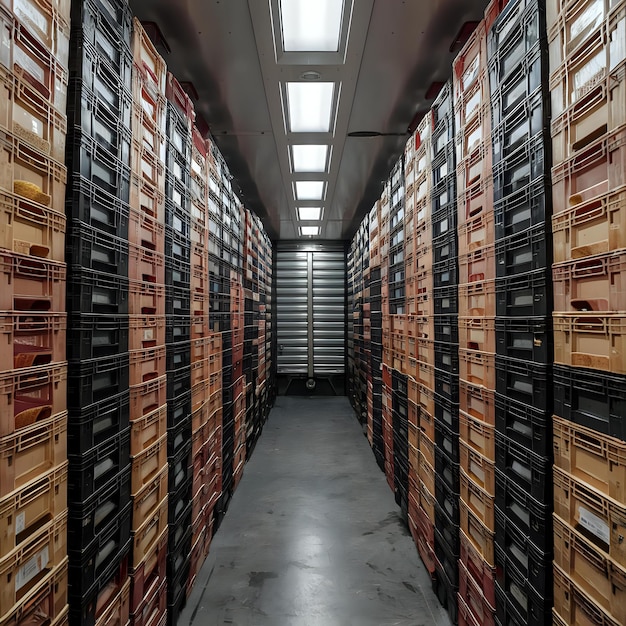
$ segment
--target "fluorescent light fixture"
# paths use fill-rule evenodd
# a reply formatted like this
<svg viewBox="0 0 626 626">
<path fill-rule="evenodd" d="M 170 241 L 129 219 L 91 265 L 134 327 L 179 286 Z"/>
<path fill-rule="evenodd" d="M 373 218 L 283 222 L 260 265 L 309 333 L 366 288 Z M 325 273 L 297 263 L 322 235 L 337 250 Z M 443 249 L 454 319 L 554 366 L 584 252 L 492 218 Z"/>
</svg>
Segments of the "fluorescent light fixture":
<svg viewBox="0 0 626 626">
<path fill-rule="evenodd" d="M 296 191 L 296 200 L 319 200 L 323 199 L 324 191 L 324 181 L 298 181 L 295 183 Z"/>
<path fill-rule="evenodd" d="M 328 145 L 292 145 L 293 169 L 294 172 L 326 172 L 328 152 Z"/>
<path fill-rule="evenodd" d="M 319 235 L 320 228 L 317 226 L 304 226 L 300 228 L 302 236 L 315 236 Z"/>
<path fill-rule="evenodd" d="M 321 218 L 322 211 L 321 207 L 301 207 L 297 209 L 298 211 L 298 217 L 300 221 L 313 221 L 320 220 Z"/>
<path fill-rule="evenodd" d="M 280 0 L 283 47 L 284 52 L 338 52 L 339 45 L 343 8 L 343 0 Z"/>
<path fill-rule="evenodd" d="M 289 119 L 289 128 L 291 132 L 330 132 L 331 118 L 334 90 L 335 84 L 330 82 L 320 83 L 288 82 L 287 87 L 287 103 Z"/>
</svg>

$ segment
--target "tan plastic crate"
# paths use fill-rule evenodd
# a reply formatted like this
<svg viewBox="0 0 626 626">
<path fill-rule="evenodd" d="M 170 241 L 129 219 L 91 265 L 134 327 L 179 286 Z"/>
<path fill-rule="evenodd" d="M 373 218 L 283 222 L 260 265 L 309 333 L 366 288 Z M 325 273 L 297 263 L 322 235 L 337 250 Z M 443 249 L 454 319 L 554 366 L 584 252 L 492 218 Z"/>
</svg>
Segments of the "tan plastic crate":
<svg viewBox="0 0 626 626">
<path fill-rule="evenodd" d="M 458 323 L 459 331 L 459 349 L 480 351 L 484 353 L 495 353 L 495 318 L 489 318 L 473 317 L 471 318 L 459 317 Z"/>
<path fill-rule="evenodd" d="M 165 375 L 155 380 L 152 380 L 136 385 L 130 387 L 130 419 L 135 420 L 151 413 L 167 403 L 167 376 Z"/>
<path fill-rule="evenodd" d="M 459 284 L 466 284 L 481 281 L 495 280 L 496 274 L 495 247 L 493 243 L 484 247 L 476 248 L 469 252 L 458 257 L 459 267 Z"/>
<path fill-rule="evenodd" d="M 152 185 L 141 176 L 139 172 L 132 172 L 129 201 L 131 211 L 141 214 L 147 215 L 160 224 L 164 224 L 165 218 L 165 199 L 164 180 L 162 187 Z"/>
<path fill-rule="evenodd" d="M 164 435 L 167 433 L 167 404 L 165 404 L 146 415 L 131 420 L 131 436 L 130 447 L 131 455 L 138 455 L 155 443 Z"/>
<path fill-rule="evenodd" d="M 138 18 L 133 18 L 133 32 L 131 44 L 131 48 L 134 62 L 150 82 L 150 87 L 159 93 L 165 95 L 167 72 L 165 62 L 156 50 Z"/>
<path fill-rule="evenodd" d="M 428 519 L 433 526 L 435 525 L 435 508 L 436 500 L 434 495 L 427 489 L 422 481 L 420 481 L 419 494 L 419 505 L 424 511 Z"/>
<path fill-rule="evenodd" d="M 138 351 L 165 345 L 166 320 L 166 316 L 134 315 L 129 315 L 129 351 Z"/>
<path fill-rule="evenodd" d="M 459 350 L 459 372 L 460 380 L 477 386 L 481 386 L 487 389 L 495 389 L 496 374 L 495 365 L 495 355 L 490 353 L 486 353 L 470 350 Z"/>
<path fill-rule="evenodd" d="M 474 418 L 463 411 L 460 411 L 459 418 L 459 435 L 460 439 L 475 451 L 479 453 L 490 461 L 495 462 L 495 426 L 489 425 Z"/>
<path fill-rule="evenodd" d="M 591 368 L 618 374 L 626 374 L 626 315 L 578 314 L 559 314 L 553 314 L 554 336 L 554 362 L 575 367 Z"/>
<path fill-rule="evenodd" d="M 490 530 L 485 525 L 479 518 L 467 505 L 463 500 L 459 500 L 460 510 L 460 528 L 489 565 L 494 567 L 495 561 L 494 532 Z"/>
<path fill-rule="evenodd" d="M 129 376 L 130 386 L 139 385 L 149 381 L 158 379 L 166 374 L 166 348 L 164 344 L 153 348 L 131 351 L 129 354 Z"/>
<path fill-rule="evenodd" d="M 144 485 L 142 489 L 133 496 L 133 513 L 132 530 L 136 530 L 151 516 L 157 511 L 159 505 L 168 494 L 168 466 L 166 465 L 149 481 Z"/>
<path fill-rule="evenodd" d="M 131 455 L 131 492 L 133 497 L 163 469 L 167 464 L 167 435 L 165 435 L 151 446 L 137 455 Z"/>
<path fill-rule="evenodd" d="M 495 317 L 496 311 L 496 289 L 495 280 L 478 281 L 459 285 L 458 289 L 459 305 L 459 317 Z"/>
<path fill-rule="evenodd" d="M 626 443 L 556 416 L 553 416 L 554 465 L 576 478 L 618 502 L 626 502 Z"/>
<path fill-rule="evenodd" d="M 480 421 L 489 426 L 495 426 L 495 393 L 492 388 L 486 388 L 482 386 L 469 383 L 461 378 L 460 383 L 459 392 L 460 410 L 475 419 Z"/>
<path fill-rule="evenodd" d="M 145 519 L 141 525 L 137 527 L 133 519 L 133 524 L 137 529 L 132 533 L 133 543 L 133 563 L 139 563 L 149 554 L 153 547 L 158 541 L 163 532 L 167 528 L 168 520 L 168 496 L 166 495 L 152 514 Z"/>
<path fill-rule="evenodd" d="M 434 469 L 423 456 L 420 456 L 420 461 L 418 475 L 419 480 L 421 481 L 431 494 L 435 494 L 435 471 Z"/>
<path fill-rule="evenodd" d="M 472 253 L 476 250 L 490 246 L 495 242 L 494 212 L 481 212 L 478 216 L 459 225 L 458 228 L 459 257 Z"/>
<path fill-rule="evenodd" d="M 460 498 L 490 531 L 495 532 L 495 498 L 477 485 L 461 469 L 460 474 Z"/>
<path fill-rule="evenodd" d="M 464 441 L 459 440 L 460 462 L 460 468 L 479 486 L 489 494 L 495 495 L 495 463 L 491 461 L 479 453 L 470 448 Z"/>
<path fill-rule="evenodd" d="M 433 441 L 421 430 L 419 440 L 419 446 L 420 452 L 422 459 L 428 463 L 431 467 L 435 467 L 435 445 Z"/>
</svg>

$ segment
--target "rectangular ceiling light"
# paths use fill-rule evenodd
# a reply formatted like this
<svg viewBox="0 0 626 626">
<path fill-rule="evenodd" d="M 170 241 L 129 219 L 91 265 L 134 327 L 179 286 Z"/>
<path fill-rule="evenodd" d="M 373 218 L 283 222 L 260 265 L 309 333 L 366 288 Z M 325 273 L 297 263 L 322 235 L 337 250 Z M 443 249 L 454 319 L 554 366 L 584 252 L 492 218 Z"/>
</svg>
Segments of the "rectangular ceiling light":
<svg viewBox="0 0 626 626">
<path fill-rule="evenodd" d="M 292 145 L 293 172 L 325 172 L 327 168 L 328 145 Z"/>
<path fill-rule="evenodd" d="M 317 226 L 304 226 L 300 228 L 302 236 L 315 236 L 319 235 L 320 228 Z"/>
<path fill-rule="evenodd" d="M 316 221 L 321 219 L 322 210 L 321 207 L 301 207 L 297 209 L 298 213 L 298 219 L 301 221 Z"/>
<path fill-rule="evenodd" d="M 280 0 L 283 48 L 284 52 L 338 52 L 339 46 L 343 6 L 343 0 Z"/>
<path fill-rule="evenodd" d="M 294 133 L 303 132 L 330 132 L 331 118 L 334 90 L 334 83 L 318 83 L 288 82 L 287 87 L 287 99 L 289 122 L 289 130 Z"/>
<path fill-rule="evenodd" d="M 295 183 L 296 191 L 296 200 L 322 200 L 324 193 L 324 181 L 298 181 Z"/>
</svg>

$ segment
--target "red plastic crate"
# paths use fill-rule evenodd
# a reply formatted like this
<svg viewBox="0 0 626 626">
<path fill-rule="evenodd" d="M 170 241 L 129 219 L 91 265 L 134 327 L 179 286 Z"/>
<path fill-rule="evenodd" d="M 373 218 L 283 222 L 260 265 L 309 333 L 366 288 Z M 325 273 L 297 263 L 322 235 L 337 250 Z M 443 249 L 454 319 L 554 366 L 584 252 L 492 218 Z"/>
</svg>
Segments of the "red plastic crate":
<svg viewBox="0 0 626 626">
<path fill-rule="evenodd" d="M 488 564 L 467 536 L 463 531 L 459 531 L 460 539 L 460 561 L 481 590 L 482 590 L 486 600 L 490 606 L 494 606 L 496 601 L 495 588 L 496 569 Z"/>
<path fill-rule="evenodd" d="M 166 578 L 166 561 L 168 541 L 168 529 L 166 528 L 141 562 L 135 565 L 131 572 L 132 585 L 131 592 L 131 613 L 136 614 L 144 599 L 150 597 L 154 591 L 159 589 Z"/>
<path fill-rule="evenodd" d="M 131 618 L 130 622 L 131 626 L 165 626 L 167 622 L 167 582 L 165 579 L 158 588 L 150 587 L 149 594 L 135 609 L 131 614 Z"/>
<path fill-rule="evenodd" d="M 163 468 L 167 466 L 167 435 L 165 435 L 151 446 L 136 455 L 131 455 L 131 494 L 135 497 L 137 493 L 141 491 L 146 484 L 151 483 L 155 476 L 159 475 Z"/>
<path fill-rule="evenodd" d="M 494 532 L 488 529 L 476 514 L 460 499 L 460 528 L 489 565 L 493 566 L 495 562 Z"/>
<path fill-rule="evenodd" d="M 495 608 L 488 603 L 481 589 L 469 573 L 461 561 L 459 564 L 459 598 L 466 604 L 477 623 L 483 626 L 495 626 Z"/>
<path fill-rule="evenodd" d="M 118 594 L 110 601 L 104 611 L 96 621 L 95 626 L 123 626 L 129 623 L 130 615 L 130 599 L 131 579 L 127 578 L 126 582 L 122 587 Z"/>
<path fill-rule="evenodd" d="M 136 529 L 132 532 L 133 546 L 133 559 L 134 563 L 138 563 L 149 557 L 154 547 L 158 546 L 161 536 L 168 526 L 168 496 L 166 495 L 155 510 L 145 519 L 133 520 L 133 527 Z"/>
<path fill-rule="evenodd" d="M 172 73 L 167 72 L 166 87 L 166 98 L 177 107 L 180 112 L 186 117 L 191 126 L 195 121 L 195 112 L 193 103 L 190 97 L 185 92 Z"/>
</svg>

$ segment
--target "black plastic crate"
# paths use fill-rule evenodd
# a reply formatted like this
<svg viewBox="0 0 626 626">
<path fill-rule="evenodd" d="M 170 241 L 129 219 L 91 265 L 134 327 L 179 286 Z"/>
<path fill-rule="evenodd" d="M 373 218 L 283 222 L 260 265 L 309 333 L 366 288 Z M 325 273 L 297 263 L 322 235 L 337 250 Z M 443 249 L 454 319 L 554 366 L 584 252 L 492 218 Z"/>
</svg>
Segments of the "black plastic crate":
<svg viewBox="0 0 626 626">
<path fill-rule="evenodd" d="M 167 287 L 174 287 L 178 288 L 189 289 L 191 284 L 191 264 L 165 256 L 165 279 Z"/>
<path fill-rule="evenodd" d="M 549 458 L 537 455 L 515 441 L 496 431 L 496 467 L 533 497 L 540 502 L 548 503 L 552 502 L 552 491 L 551 462 Z"/>
<path fill-rule="evenodd" d="M 174 491 L 170 490 L 168 498 L 168 523 L 171 525 L 179 525 L 188 515 L 188 508 L 192 501 L 194 494 L 192 493 L 193 485 L 193 480 L 183 480 Z"/>
<path fill-rule="evenodd" d="M 66 146 L 67 162 L 70 171 L 89 181 L 106 192 L 115 196 L 125 202 L 129 202 L 131 172 L 129 164 L 124 162 L 106 150 L 92 137 L 73 128 L 68 134 Z"/>
<path fill-rule="evenodd" d="M 543 269 L 526 274 L 496 279 L 496 316 L 501 317 L 546 317 L 551 314 L 552 293 L 551 270 Z"/>
<path fill-rule="evenodd" d="M 72 3 L 71 8 L 71 17 L 74 27 L 89 31 L 96 24 L 102 29 L 106 23 L 109 33 L 109 38 L 116 37 L 120 44 L 130 50 L 132 27 L 132 12 L 126 0 L 89 0 L 84 2 Z M 109 45 L 103 47 L 103 52 L 108 52 Z"/>
<path fill-rule="evenodd" d="M 388 254 L 389 263 L 389 267 L 398 266 L 404 264 L 404 246 L 402 245 L 395 248 L 389 250 L 389 256 Z"/>
<path fill-rule="evenodd" d="M 408 376 L 396 370 L 392 370 L 392 388 L 394 392 L 396 392 L 397 396 L 401 398 L 406 400 L 408 392 Z"/>
<path fill-rule="evenodd" d="M 168 245 L 167 238 L 174 239 L 180 245 L 188 250 L 178 254 L 178 258 L 186 262 L 189 262 L 190 249 L 191 215 L 172 201 L 166 198 L 165 205 L 165 226 L 166 246 Z M 169 247 L 169 253 L 166 247 L 166 256 L 172 253 L 171 246 L 173 245 L 170 240 Z"/>
<path fill-rule="evenodd" d="M 458 321 L 458 317 L 449 315 L 434 316 L 434 321 L 435 341 L 455 344 L 459 344 Z"/>
<path fill-rule="evenodd" d="M 455 135 L 454 112 L 452 110 L 444 115 L 442 113 L 443 107 L 448 105 L 441 106 L 436 114 L 433 108 L 433 117 L 437 116 L 438 120 L 433 127 L 431 138 L 431 151 L 433 163 L 441 158 L 442 153 L 448 155 L 452 149 L 452 158 L 454 158 L 454 145 Z M 433 171 L 433 183 L 436 183 L 435 171 Z"/>
<path fill-rule="evenodd" d="M 552 387 L 550 379 L 551 370 L 549 365 L 504 357 L 496 355 L 495 365 L 496 369 L 496 390 L 499 394 L 529 405 L 538 410 L 550 411 L 552 407 Z"/>
<path fill-rule="evenodd" d="M 552 351 L 552 328 L 551 319 L 546 317 L 534 318 L 514 317 L 516 318 L 496 318 L 495 326 L 496 334 L 496 353 L 502 356 L 540 363 L 551 363 Z"/>
<path fill-rule="evenodd" d="M 432 248 L 433 250 L 433 262 L 436 263 L 444 262 L 458 257 L 458 240 L 456 236 L 452 233 L 445 233 L 444 235 L 433 240 Z"/>
<path fill-rule="evenodd" d="M 171 584 L 169 573 L 172 573 L 172 580 L 176 578 L 178 571 L 175 575 L 172 569 L 179 561 L 179 555 L 187 556 L 190 554 L 192 531 L 192 503 L 190 500 L 175 524 L 169 524 L 167 565 L 168 575 L 168 582 Z"/>
<path fill-rule="evenodd" d="M 191 341 L 184 341 L 168 344 L 167 343 L 166 352 L 166 369 L 168 372 L 172 372 L 181 368 L 188 368 L 191 364 Z"/>
<path fill-rule="evenodd" d="M 170 170 L 166 170 L 165 183 L 165 191 L 166 205 L 171 203 L 173 205 L 177 207 L 185 213 L 190 214 L 191 208 L 191 197 L 190 192 L 185 180 L 181 180 L 173 175 Z"/>
<path fill-rule="evenodd" d="M 434 346 L 435 362 L 434 364 L 436 369 L 441 372 L 456 375 L 458 379 L 459 370 L 459 353 L 458 355 L 459 346 L 455 344 L 435 342 Z M 436 388 L 435 392 L 456 402 L 451 396 L 441 393 Z M 435 371 L 435 378 L 437 378 L 438 373 Z M 457 399 L 458 397 L 458 388 L 457 390 Z"/>
<path fill-rule="evenodd" d="M 128 316 L 75 314 L 68 319 L 67 342 L 67 351 L 66 355 L 68 361 L 75 361 L 112 356 L 128 352 L 129 336 L 129 321 Z"/>
<path fill-rule="evenodd" d="M 71 86 L 77 89 L 77 93 L 72 94 L 68 107 L 68 124 L 70 128 L 75 128 L 74 132 L 83 133 L 87 136 L 93 137 L 102 148 L 126 164 L 130 162 L 132 134 L 130 126 L 117 116 L 106 103 L 84 85 L 75 81 Z M 122 100 L 122 106 L 127 106 L 127 102 Z"/>
<path fill-rule="evenodd" d="M 177 553 L 176 563 L 171 566 L 172 572 L 172 576 L 168 571 L 168 584 L 167 623 L 171 625 L 176 625 L 182 612 L 186 605 L 187 599 L 187 595 L 186 591 L 191 564 L 191 534 L 183 545 L 187 550 L 181 548 Z"/>
<path fill-rule="evenodd" d="M 443 449 L 436 447 L 435 450 L 435 470 L 437 475 L 440 476 L 450 491 L 457 494 L 460 492 L 460 467 L 459 463 L 455 463 L 446 453 Z"/>
<path fill-rule="evenodd" d="M 446 428 L 452 432 L 457 433 L 459 432 L 459 403 L 435 394 L 435 416 L 436 421 L 446 426 Z"/>
<path fill-rule="evenodd" d="M 433 292 L 434 312 L 436 316 L 443 315 L 458 315 L 459 304 L 458 293 L 458 285 L 452 285 L 454 286 L 435 288 Z"/>
<path fill-rule="evenodd" d="M 437 503 L 435 506 L 435 519 L 436 517 L 434 540 L 434 549 L 435 555 L 440 566 L 445 570 L 447 577 L 455 587 L 458 585 L 459 579 L 458 562 L 459 558 L 460 546 L 459 526 L 452 523 L 443 512 Z"/>
<path fill-rule="evenodd" d="M 119 394 L 105 399 L 89 406 L 81 406 L 69 412 L 67 438 L 68 448 L 72 454 L 82 454 L 103 443 L 119 433 L 128 429 L 130 422 L 130 399 L 128 390 Z"/>
<path fill-rule="evenodd" d="M 457 598 L 458 586 L 454 584 L 443 566 L 435 558 L 435 572 L 431 577 L 432 587 L 438 598 L 442 606 L 447 612 L 452 624 L 458 624 L 458 602 Z"/>
<path fill-rule="evenodd" d="M 503 68 L 498 57 L 494 58 L 488 67 L 490 87 L 490 94 L 493 128 L 497 127 L 522 102 L 541 87 L 547 91 L 548 87 L 546 74 L 548 70 L 548 56 L 546 48 L 538 41 L 514 68 Z M 506 76 L 501 73 L 506 70 Z"/>
<path fill-rule="evenodd" d="M 453 90 L 452 81 L 448 80 L 442 87 L 435 99 L 431 107 L 432 117 L 432 124 L 435 128 L 440 125 L 444 119 L 454 114 L 453 101 Z"/>
<path fill-rule="evenodd" d="M 552 238 L 544 225 L 540 224 L 526 231 L 521 232 L 500 240 L 496 244 L 495 248 L 496 258 L 496 277 L 504 277 L 529 273 L 533 271 L 543 269 L 551 265 Z"/>
<path fill-rule="evenodd" d="M 115 356 L 70 363 L 68 370 L 68 405 L 70 409 L 84 407 L 106 399 L 128 390 L 129 386 L 129 356 L 127 352 Z"/>
<path fill-rule="evenodd" d="M 85 501 L 77 501 L 70 498 L 68 524 L 68 547 L 72 550 L 79 550 L 83 547 L 87 547 L 100 533 L 105 531 L 111 522 L 119 515 L 123 515 L 125 510 L 131 501 L 131 474 L 127 467 L 121 473 L 115 476 L 106 484 Z"/>
<path fill-rule="evenodd" d="M 168 373 L 167 378 L 167 396 L 168 402 L 178 401 L 179 397 L 191 391 L 191 367 L 186 367 Z"/>
<path fill-rule="evenodd" d="M 458 284 L 459 275 L 458 266 L 458 259 L 455 257 L 439 263 L 433 263 L 432 270 L 434 288 L 450 287 Z"/>
<path fill-rule="evenodd" d="M 390 244 L 390 248 L 393 249 L 399 246 L 404 245 L 404 223 L 400 222 L 398 227 L 390 233 L 389 238 Z"/>
<path fill-rule="evenodd" d="M 552 603 L 552 585 L 546 588 L 543 595 L 535 590 L 528 579 L 523 576 L 514 566 L 508 563 L 506 569 L 499 573 L 503 584 L 496 580 L 496 614 L 499 619 L 506 619 L 505 624 L 515 624 L 519 620 L 521 625 L 536 626 L 553 623 L 551 613 Z M 511 614 L 515 617 L 511 620 Z"/>
<path fill-rule="evenodd" d="M 459 493 L 452 492 L 439 474 L 435 474 L 435 494 L 436 502 L 453 525 L 458 525 L 460 520 Z"/>
<path fill-rule="evenodd" d="M 114 564 L 119 565 L 124 555 L 128 552 L 129 546 L 132 542 L 131 535 L 132 503 L 128 502 L 126 506 L 98 536 L 87 546 L 77 546 L 68 541 L 69 567 L 68 577 L 71 589 L 71 598 L 90 594 L 84 592 L 91 589 Z M 79 590 L 83 593 L 79 596 Z"/>
<path fill-rule="evenodd" d="M 82 222 L 98 230 L 120 238 L 124 240 L 128 238 L 130 206 L 112 194 L 106 192 L 86 179 L 77 175 L 72 178 L 68 186 L 69 190 L 66 202 L 66 216 L 75 223 Z"/>
<path fill-rule="evenodd" d="M 168 489 L 170 493 L 177 491 L 184 485 L 193 481 L 193 462 L 191 457 L 192 443 L 190 436 L 188 441 L 178 449 L 176 455 L 172 457 L 168 457 L 168 465 L 169 469 L 168 480 Z M 191 500 L 188 504 L 191 505 Z"/>
<path fill-rule="evenodd" d="M 166 291 L 165 298 L 166 303 L 165 308 L 167 316 L 184 317 L 190 316 L 191 312 L 191 290 L 188 288 L 169 287 Z"/>
<path fill-rule="evenodd" d="M 182 161 L 188 164 L 191 162 L 191 153 L 192 139 L 190 127 L 188 119 L 179 111 L 175 104 L 168 100 L 166 110 L 166 129 L 168 144 L 178 152 Z"/>
<path fill-rule="evenodd" d="M 128 277 L 128 265 L 129 261 L 128 242 L 97 230 L 83 224 L 70 226 L 66 234 L 66 258 L 70 267 L 80 267 L 103 273 L 124 277 Z M 70 280 L 67 290 L 74 291 L 80 291 L 83 286 Z"/>
<path fill-rule="evenodd" d="M 534 0 L 517 0 L 506 5 L 492 25 L 487 35 L 487 49 L 488 57 L 491 61 L 497 53 L 501 54 L 501 61 L 505 67 L 514 67 L 535 44 L 539 41 L 547 43 L 546 11 L 545 3 Z"/>
<path fill-rule="evenodd" d="M 495 554 L 497 581 L 504 586 L 505 571 L 507 567 L 507 561 L 511 562 L 524 577 L 528 579 L 532 587 L 538 592 L 543 593 L 552 588 L 552 567 L 553 551 L 545 552 L 534 545 L 523 532 L 496 507 L 495 514 Z"/>
<path fill-rule="evenodd" d="M 70 450 L 69 457 L 68 492 L 75 501 L 85 501 L 105 485 L 115 476 L 130 468 L 130 428 L 127 428 L 87 452 L 73 454 Z"/>
<path fill-rule="evenodd" d="M 525 491 L 522 486 L 518 485 L 516 480 L 510 480 L 497 467 L 495 471 L 496 479 L 495 502 L 497 507 L 508 518 L 541 550 L 546 552 L 552 549 L 553 542 L 551 514 L 553 506 L 552 501 L 545 503 L 540 502 Z"/>
<path fill-rule="evenodd" d="M 626 381 L 626 377 L 595 370 L 575 368 L 554 364 L 553 369 L 554 393 L 554 414 L 601 433 L 626 441 Z"/>
<path fill-rule="evenodd" d="M 523 144 L 503 159 L 493 165 L 493 181 L 494 199 L 496 203 L 521 190 L 537 180 L 542 179 L 550 174 L 549 163 L 546 159 L 546 139 L 542 133 Z"/>
<path fill-rule="evenodd" d="M 449 428 L 443 423 L 436 419 L 435 420 L 435 441 L 436 447 L 442 451 L 454 464 L 458 464 L 460 460 L 459 447 L 459 434 Z"/>
<path fill-rule="evenodd" d="M 530 184 L 503 199 L 494 203 L 495 236 L 497 241 L 537 226 L 544 225 L 549 227 L 551 200 L 549 188 L 546 178 L 540 178 Z"/>
<path fill-rule="evenodd" d="M 185 422 L 192 413 L 192 403 L 191 390 L 188 390 L 175 397 L 170 401 L 168 402 L 167 411 L 167 428 L 175 430 L 180 422 Z"/>
<path fill-rule="evenodd" d="M 434 216 L 445 211 L 454 212 L 454 229 L 456 226 L 457 195 L 456 180 L 456 176 L 449 176 L 441 183 L 433 187 L 431 191 L 431 197 L 432 215 Z M 433 229 L 434 238 L 442 233 L 437 230 Z"/>
<path fill-rule="evenodd" d="M 500 394 L 496 394 L 495 403 L 495 416 L 496 430 L 527 449 L 542 457 L 549 457 L 552 452 L 551 421 L 550 414 L 545 411 L 536 409 L 526 403 L 516 401 Z"/>
<path fill-rule="evenodd" d="M 435 369 L 435 392 L 437 396 L 453 403 L 458 404 L 459 400 L 459 375 L 453 373 L 441 370 Z"/>
</svg>

